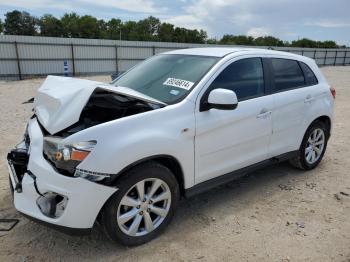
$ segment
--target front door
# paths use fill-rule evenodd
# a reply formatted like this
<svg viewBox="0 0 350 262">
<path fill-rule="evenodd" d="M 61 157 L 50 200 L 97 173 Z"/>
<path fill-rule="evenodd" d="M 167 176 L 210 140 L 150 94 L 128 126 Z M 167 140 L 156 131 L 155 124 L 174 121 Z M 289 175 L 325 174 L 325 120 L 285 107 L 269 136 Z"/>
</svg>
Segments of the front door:
<svg viewBox="0 0 350 262">
<path fill-rule="evenodd" d="M 272 96 L 265 96 L 264 76 L 262 62 L 261 58 L 246 58 L 234 62 L 228 65 L 215 79 L 211 84 L 205 94 L 200 98 L 201 102 L 206 99 L 211 89 L 222 88 L 233 90 L 236 94 L 239 102 L 237 108 L 233 110 L 222 110 L 212 109 L 201 112 L 196 112 L 195 161 L 195 182 L 196 184 L 264 160 L 268 157 L 268 150 L 272 129 L 271 113 L 272 113 Z"/>
</svg>

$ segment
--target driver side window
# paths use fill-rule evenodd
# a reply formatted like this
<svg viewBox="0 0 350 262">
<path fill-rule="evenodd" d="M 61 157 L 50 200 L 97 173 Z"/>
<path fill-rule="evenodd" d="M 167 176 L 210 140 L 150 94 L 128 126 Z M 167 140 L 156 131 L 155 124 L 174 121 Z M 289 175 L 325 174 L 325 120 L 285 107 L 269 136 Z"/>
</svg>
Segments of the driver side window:
<svg viewBox="0 0 350 262">
<path fill-rule="evenodd" d="M 248 58 L 234 62 L 225 68 L 217 77 L 212 83 L 209 88 L 210 91 L 214 89 L 221 88 L 231 90 L 235 92 L 239 101 L 245 100 L 261 96 L 264 94 L 264 82 L 263 67 L 261 58 Z"/>
</svg>

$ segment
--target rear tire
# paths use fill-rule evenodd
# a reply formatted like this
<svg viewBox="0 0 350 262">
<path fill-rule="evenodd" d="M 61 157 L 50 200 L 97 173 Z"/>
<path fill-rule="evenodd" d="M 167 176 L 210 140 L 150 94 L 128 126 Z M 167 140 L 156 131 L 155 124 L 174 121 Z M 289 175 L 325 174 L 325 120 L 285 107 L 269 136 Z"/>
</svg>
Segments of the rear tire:
<svg viewBox="0 0 350 262">
<path fill-rule="evenodd" d="M 299 169 L 306 170 L 310 170 L 315 168 L 321 161 L 326 150 L 328 140 L 329 136 L 329 129 L 323 122 L 316 120 L 310 125 L 305 134 L 298 152 L 298 155 L 294 158 L 290 160 L 291 165 Z"/>
<path fill-rule="evenodd" d="M 171 171 L 166 167 L 156 162 L 152 161 L 136 166 L 124 174 L 114 185 L 119 189 L 107 202 L 104 207 L 101 216 L 101 223 L 107 235 L 113 240 L 128 246 L 136 246 L 147 242 L 155 238 L 165 229 L 172 219 L 180 197 L 179 186 L 175 177 Z"/>
</svg>

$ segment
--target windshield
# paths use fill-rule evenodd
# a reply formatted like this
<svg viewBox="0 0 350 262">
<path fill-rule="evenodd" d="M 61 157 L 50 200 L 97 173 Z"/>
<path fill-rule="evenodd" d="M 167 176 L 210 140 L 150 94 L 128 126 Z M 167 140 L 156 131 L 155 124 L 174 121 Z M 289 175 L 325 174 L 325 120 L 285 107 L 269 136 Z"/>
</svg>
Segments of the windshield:
<svg viewBox="0 0 350 262">
<path fill-rule="evenodd" d="M 186 96 L 201 79 L 210 68 L 220 59 L 216 57 L 211 57 L 187 55 L 158 55 L 146 60 L 133 68 L 114 81 L 112 85 L 127 87 L 135 90 L 141 93 L 156 99 L 167 104 L 172 104 L 178 102 Z"/>
</svg>

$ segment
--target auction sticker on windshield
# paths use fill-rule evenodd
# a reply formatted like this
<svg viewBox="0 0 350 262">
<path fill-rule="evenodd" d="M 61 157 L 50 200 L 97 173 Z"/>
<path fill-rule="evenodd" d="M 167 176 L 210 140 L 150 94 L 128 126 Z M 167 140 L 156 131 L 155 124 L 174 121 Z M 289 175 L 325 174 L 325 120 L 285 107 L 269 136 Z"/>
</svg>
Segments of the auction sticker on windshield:
<svg viewBox="0 0 350 262">
<path fill-rule="evenodd" d="M 164 85 L 176 87 L 188 90 L 194 85 L 194 83 L 189 81 L 184 80 L 175 78 L 169 78 L 162 84 Z"/>
</svg>

